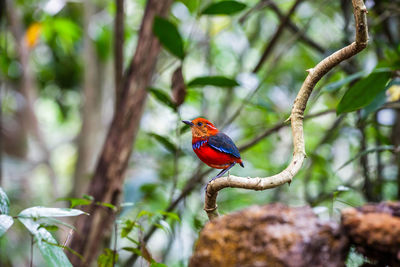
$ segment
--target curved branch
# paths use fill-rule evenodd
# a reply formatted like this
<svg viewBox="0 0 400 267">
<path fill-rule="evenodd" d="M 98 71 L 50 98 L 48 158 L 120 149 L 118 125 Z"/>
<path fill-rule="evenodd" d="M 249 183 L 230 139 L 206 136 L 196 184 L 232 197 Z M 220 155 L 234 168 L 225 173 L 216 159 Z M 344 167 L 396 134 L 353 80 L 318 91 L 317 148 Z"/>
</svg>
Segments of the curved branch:
<svg viewBox="0 0 400 267">
<path fill-rule="evenodd" d="M 367 20 L 366 17 L 367 10 L 362 0 L 352 0 L 353 7 L 356 26 L 356 40 L 351 44 L 341 49 L 324 59 L 313 68 L 308 70 L 308 74 L 294 102 L 290 118 L 292 130 L 294 150 L 293 157 L 290 163 L 286 169 L 279 173 L 270 177 L 256 178 L 231 176 L 218 178 L 207 185 L 204 210 L 206 211 L 209 218 L 211 220 L 219 216 L 217 210 L 216 200 L 219 191 L 227 187 L 251 189 L 252 190 L 264 190 L 276 187 L 286 183 L 290 183 L 293 177 L 297 174 L 301 167 L 306 156 L 303 132 L 303 126 L 304 112 L 310 95 L 317 82 L 329 71 L 343 61 L 357 54 L 366 47 L 368 40 Z"/>
</svg>

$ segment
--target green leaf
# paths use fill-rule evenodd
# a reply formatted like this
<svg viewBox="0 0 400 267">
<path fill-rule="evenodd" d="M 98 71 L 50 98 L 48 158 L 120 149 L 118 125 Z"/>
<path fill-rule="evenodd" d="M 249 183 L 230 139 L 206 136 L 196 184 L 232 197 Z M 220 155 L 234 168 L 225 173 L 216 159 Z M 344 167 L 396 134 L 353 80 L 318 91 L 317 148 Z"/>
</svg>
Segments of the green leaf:
<svg viewBox="0 0 400 267">
<path fill-rule="evenodd" d="M 338 81 L 334 82 L 331 83 L 325 86 L 321 91 L 321 93 L 328 92 L 332 93 L 339 89 L 345 85 L 359 78 L 364 76 L 366 74 L 365 71 L 361 71 L 348 76 Z"/>
<path fill-rule="evenodd" d="M 73 225 L 69 224 L 57 219 L 50 217 L 45 217 L 47 218 L 42 218 L 41 221 L 43 221 L 53 224 L 57 224 L 62 225 L 66 227 L 71 229 L 76 230 L 76 229 Z"/>
<path fill-rule="evenodd" d="M 94 201 L 94 197 L 89 195 L 84 194 L 82 197 L 84 199 L 85 199 L 89 200 Z"/>
<path fill-rule="evenodd" d="M 150 267 L 168 267 L 168 266 L 162 263 L 154 262 L 152 263 L 151 263 Z"/>
<path fill-rule="evenodd" d="M 201 76 L 203 77 L 198 77 L 194 79 L 188 83 L 188 86 L 205 86 L 209 85 L 223 87 L 231 87 L 238 86 L 239 84 L 236 80 L 232 79 L 222 76 Z"/>
<path fill-rule="evenodd" d="M 150 212 L 151 211 L 142 210 L 142 212 L 141 210 L 137 216 L 137 220 L 138 219 L 144 216 L 148 216 L 150 219 L 153 215 L 154 217 L 154 213 Z"/>
<path fill-rule="evenodd" d="M 39 226 L 39 228 L 43 228 L 47 230 L 48 231 L 49 231 L 53 232 L 58 230 L 60 228 L 57 225 L 42 223 Z"/>
<path fill-rule="evenodd" d="M 63 266 L 67 267 L 72 266 L 62 249 L 58 246 L 52 245 L 53 244 L 58 244 L 56 240 L 53 237 L 45 228 L 41 228 L 39 223 L 35 222 L 33 219 L 29 218 L 28 219 L 29 213 L 25 215 L 27 217 L 22 216 L 18 218 L 21 222 L 30 232 L 36 240 L 40 251 L 48 266 L 52 267 Z"/>
<path fill-rule="evenodd" d="M 113 267 L 114 265 L 118 260 L 118 253 L 117 253 L 112 250 L 108 248 L 105 248 L 103 254 L 99 255 L 97 263 L 98 263 L 98 267 Z"/>
<path fill-rule="evenodd" d="M 185 124 L 180 128 L 179 132 L 180 134 L 184 134 L 186 132 L 190 130 L 190 126 L 186 124 Z"/>
<path fill-rule="evenodd" d="M 354 111 L 366 106 L 371 103 L 380 92 L 384 90 L 386 85 L 388 81 L 391 76 L 391 72 L 387 69 L 376 69 L 370 74 L 366 77 L 362 79 L 352 86 L 344 95 L 337 107 L 337 114 Z"/>
<path fill-rule="evenodd" d="M 170 218 L 172 219 L 180 222 L 180 218 L 179 217 L 176 213 L 163 211 L 160 211 L 160 214 L 164 215 L 165 217 Z"/>
<path fill-rule="evenodd" d="M 1 216 L 0 214 L 0 237 L 11 227 L 14 221 L 12 217 L 11 216 L 2 214 Z"/>
<path fill-rule="evenodd" d="M 133 253 L 139 256 L 142 256 L 142 254 L 140 250 L 141 249 L 130 247 L 123 247 L 122 249 L 126 251 L 132 252 Z"/>
<path fill-rule="evenodd" d="M 150 183 L 148 184 L 144 184 L 140 187 L 140 191 L 147 194 L 151 194 L 154 193 L 158 186 L 157 184 Z"/>
<path fill-rule="evenodd" d="M 183 41 L 181 36 L 176 26 L 172 23 L 166 19 L 157 16 L 154 18 L 153 31 L 155 35 L 163 46 L 166 49 L 174 55 L 178 57 L 179 59 L 183 59 L 184 57 Z"/>
<path fill-rule="evenodd" d="M 130 236 L 125 237 L 130 241 L 138 246 L 140 246 L 140 242 L 136 240 L 133 240 L 135 239 L 128 237 Z M 140 225 L 141 230 L 144 231 L 144 230 Z"/>
<path fill-rule="evenodd" d="M 176 106 L 172 100 L 171 100 L 170 96 L 163 91 L 159 89 L 155 88 L 148 88 L 148 89 L 156 99 L 160 101 L 162 103 L 174 110 L 176 110 Z"/>
<path fill-rule="evenodd" d="M 3 189 L 4 188 L 0 187 L 0 214 L 8 214 L 9 212 L 9 200 L 7 195 Z"/>
<path fill-rule="evenodd" d="M 170 152 L 174 154 L 176 153 L 177 149 L 177 147 L 166 137 L 153 133 L 148 133 L 148 135 L 154 138 L 161 144 Z"/>
<path fill-rule="evenodd" d="M 43 25 L 43 33 L 44 39 L 48 42 L 56 38 L 58 44 L 63 51 L 67 52 L 72 52 L 75 43 L 78 42 L 81 37 L 82 33 L 81 28 L 76 21 L 63 17 L 52 17 L 48 16 L 45 20 L 42 25 Z"/>
<path fill-rule="evenodd" d="M 141 228 L 141 226 L 137 223 L 135 221 L 127 220 L 124 222 L 124 226 L 121 231 L 121 237 L 123 238 L 127 237 L 134 228 Z"/>
<path fill-rule="evenodd" d="M 96 202 L 97 205 L 109 208 L 115 211 L 116 210 L 117 210 L 116 206 L 110 203 L 100 202 Z"/>
<path fill-rule="evenodd" d="M 195 12 L 198 8 L 200 1 L 201 0 L 179 0 L 177 1 L 181 2 L 187 7 L 190 12 L 191 13 L 195 13 Z"/>
<path fill-rule="evenodd" d="M 36 219 L 46 217 L 62 217 L 77 216 L 83 214 L 88 214 L 78 209 L 56 208 L 49 208 L 37 206 L 38 207 L 32 207 L 24 210 L 17 216 L 20 218 L 31 218 Z"/>
<path fill-rule="evenodd" d="M 111 28 L 109 24 L 105 24 L 105 25 L 98 30 L 97 29 L 97 34 L 95 37 L 95 43 L 97 54 L 100 60 L 102 61 L 106 61 L 110 55 L 110 51 L 112 51 L 112 46 L 113 34 Z"/>
<path fill-rule="evenodd" d="M 90 205 L 92 202 L 93 201 L 85 198 L 60 198 L 56 200 L 59 201 L 69 201 L 70 203 L 70 208 L 73 208 L 77 206 L 81 206 Z"/>
<path fill-rule="evenodd" d="M 166 232 L 164 233 L 171 234 L 172 234 L 172 230 L 169 224 L 164 220 L 160 220 L 160 223 L 154 223 L 154 226 Z"/>
<path fill-rule="evenodd" d="M 363 119 L 367 118 L 368 115 L 374 112 L 384 105 L 386 102 L 387 97 L 386 94 L 385 90 L 383 90 L 375 97 L 373 101 L 362 109 L 361 116 Z"/>
<path fill-rule="evenodd" d="M 206 15 L 230 15 L 241 11 L 246 8 L 246 5 L 242 3 L 235 1 L 220 1 L 222 2 L 213 3 L 207 6 L 201 13 L 201 14 Z"/>
</svg>

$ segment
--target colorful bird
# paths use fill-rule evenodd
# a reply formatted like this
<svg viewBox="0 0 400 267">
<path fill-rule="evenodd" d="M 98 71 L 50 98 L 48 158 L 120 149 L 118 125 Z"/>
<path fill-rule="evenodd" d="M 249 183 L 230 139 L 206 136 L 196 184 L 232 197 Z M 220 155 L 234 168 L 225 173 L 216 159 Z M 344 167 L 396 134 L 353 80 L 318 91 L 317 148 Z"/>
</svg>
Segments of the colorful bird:
<svg viewBox="0 0 400 267">
<path fill-rule="evenodd" d="M 192 135 L 192 147 L 198 158 L 212 168 L 221 169 L 223 170 L 216 176 L 210 180 L 211 181 L 222 176 L 237 163 L 244 167 L 240 154 L 237 147 L 229 136 L 221 132 L 209 121 L 203 118 L 197 118 L 192 121 L 181 121 L 191 127 Z"/>
</svg>

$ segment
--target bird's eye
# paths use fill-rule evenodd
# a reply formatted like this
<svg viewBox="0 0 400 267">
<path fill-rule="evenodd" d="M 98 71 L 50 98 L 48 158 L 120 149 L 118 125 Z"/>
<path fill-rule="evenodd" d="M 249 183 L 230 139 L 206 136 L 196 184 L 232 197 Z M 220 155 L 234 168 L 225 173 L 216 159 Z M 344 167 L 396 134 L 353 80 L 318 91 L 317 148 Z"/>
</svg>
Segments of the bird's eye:
<svg viewBox="0 0 400 267">
<path fill-rule="evenodd" d="M 202 122 L 198 122 L 197 124 L 198 126 L 202 126 L 204 124 Z"/>
</svg>

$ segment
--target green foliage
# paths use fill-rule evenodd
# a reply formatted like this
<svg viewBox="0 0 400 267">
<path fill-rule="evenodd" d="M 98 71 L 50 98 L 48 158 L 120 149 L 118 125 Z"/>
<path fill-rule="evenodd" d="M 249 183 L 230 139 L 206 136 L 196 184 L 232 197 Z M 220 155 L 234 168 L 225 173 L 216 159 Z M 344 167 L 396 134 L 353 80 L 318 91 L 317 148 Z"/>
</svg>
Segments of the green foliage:
<svg viewBox="0 0 400 267">
<path fill-rule="evenodd" d="M 183 3 L 188 9 L 191 13 L 195 13 L 197 10 L 201 1 L 202 0 L 178 0 L 178 1 Z"/>
<path fill-rule="evenodd" d="M 206 7 L 201 13 L 204 15 L 231 15 L 239 12 L 246 8 L 246 4 L 240 3 L 242 2 L 232 1 L 220 1 L 222 2 L 213 3 Z"/>
<path fill-rule="evenodd" d="M 59 223 L 65 226 L 70 226 L 51 217 L 63 217 L 78 216 L 87 213 L 76 209 L 57 208 L 35 207 L 31 207 L 20 212 L 17 217 L 20 222 L 22 223 L 35 239 L 37 245 L 48 266 L 52 267 L 61 266 L 72 266 L 65 254 L 63 249 L 49 232 L 50 231 L 56 231 L 60 228 L 54 223 Z M 3 214 L 0 217 L 0 237 L 13 225 L 13 217 Z M 2 212 L 8 212 L 9 201 L 7 196 L 3 189 L 0 186 L 0 200 Z M 43 220 L 47 221 L 41 223 Z"/>
<path fill-rule="evenodd" d="M 166 49 L 174 55 L 180 59 L 183 59 L 185 55 L 183 45 L 183 41 L 181 36 L 176 26 L 172 23 L 166 19 L 156 16 L 154 20 L 153 29 L 154 34 L 156 35 L 160 42 L 164 47 Z"/>
<path fill-rule="evenodd" d="M 159 211 L 159 213 L 166 217 L 176 221 L 180 222 L 180 218 L 179 217 L 176 213 L 163 211 Z"/>
<path fill-rule="evenodd" d="M 195 78 L 188 83 L 188 86 L 194 87 L 195 86 L 205 86 L 209 85 L 221 87 L 232 87 L 237 86 L 239 85 L 237 81 L 223 76 L 202 76 L 204 77 L 199 77 Z"/>
<path fill-rule="evenodd" d="M 115 211 L 117 208 L 116 206 L 110 203 L 106 203 L 102 202 L 94 201 L 94 198 L 91 196 L 85 195 L 81 198 L 60 198 L 56 200 L 59 201 L 69 201 L 70 203 L 70 208 L 73 208 L 77 206 L 84 206 L 94 204 L 100 206 L 106 207 L 111 209 Z"/>
<path fill-rule="evenodd" d="M 162 235 L 159 246 L 176 248 L 181 239 L 192 243 L 208 220 L 202 208 L 205 182 L 218 171 L 199 177 L 194 175 L 210 169 L 197 159 L 190 146 L 190 127 L 179 121 L 204 116 L 233 138 L 238 146 L 251 142 L 274 125 L 283 122 L 289 115 L 293 101 L 306 76 L 305 71 L 342 46 L 344 40 L 352 42 L 352 35 L 336 26 L 344 11 L 337 2 L 327 5 L 312 1 L 298 9 L 292 19 L 302 32 L 283 31 L 263 69 L 256 74 L 252 71 L 281 20 L 272 9 L 259 9 L 259 2 L 251 0 L 223 1 L 177 0 L 164 18 L 156 17 L 151 28 L 165 51 L 159 54 L 150 84 L 151 101 L 145 108 L 142 121 L 129 162 L 122 190 L 125 203 L 116 206 L 110 203 L 101 203 L 88 196 L 58 199 L 69 202 L 56 204 L 72 208 L 89 205 L 106 207 L 117 216 L 116 250 L 121 255 L 115 259 L 115 266 L 125 265 L 121 250 L 146 258 L 150 266 L 166 266 L 151 259 L 154 247 L 143 242 L 144 237 L 156 226 L 156 235 Z M 50 216 L 62 211 L 50 210 L 24 219 L 14 215 L 31 203 L 46 205 L 60 196 L 71 196 L 69 190 L 76 187 L 73 177 L 76 163 L 80 163 L 80 151 L 87 146 L 95 151 L 102 146 L 103 140 L 84 130 L 87 99 L 85 88 L 95 88 L 92 97 L 97 108 L 88 113 L 100 115 L 93 121 L 95 134 L 104 135 L 114 110 L 112 102 L 114 92 L 113 49 L 115 2 L 87 1 L 83 4 L 67 0 L 58 12 L 47 9 L 55 4 L 38 1 L 14 1 L 16 14 L 21 16 L 20 33 L 23 37 L 26 30 L 36 23 L 42 27 L 35 44 L 26 51 L 27 58 L 21 60 L 12 27 L 5 27 L 0 36 L 0 70 L 3 83 L 2 105 L 4 129 L 3 179 L 10 190 L 11 209 L 7 198 L 0 187 L 0 227 L 1 247 L 10 252 L 9 260 L 0 256 L 0 265 L 10 266 L 29 261 L 29 237 L 19 219 L 26 220 L 44 234 L 33 238 L 45 256 L 34 257 L 36 265 L 44 265 L 61 253 L 69 249 L 60 245 L 65 240 L 56 240 L 57 232 L 75 229 L 61 218 Z M 370 183 L 378 200 L 398 199 L 398 185 L 394 178 L 398 163 L 395 143 L 397 119 L 388 114 L 388 107 L 398 105 L 395 99 L 399 88 L 395 81 L 400 64 L 398 36 L 393 34 L 394 46 L 375 18 L 387 18 L 372 4 L 368 13 L 371 41 L 368 48 L 348 62 L 335 67 L 316 86 L 322 90 L 310 96 L 305 116 L 338 107 L 341 121 L 332 113 L 306 120 L 304 126 L 307 160 L 291 185 L 265 192 L 225 189 L 218 199 L 219 210 L 225 214 L 256 204 L 282 202 L 291 205 L 310 205 L 332 210 L 336 216 L 342 207 L 361 205 L 367 201 L 360 156 L 368 156 Z M 231 175 L 261 177 L 281 172 L 293 156 L 289 123 L 241 153 L 246 167 L 231 169 Z M 126 72 L 134 54 L 147 1 L 130 1 L 125 7 L 124 52 L 123 65 Z M 45 155 L 30 129 L 24 130 L 26 116 L 19 112 L 26 102 L 22 88 L 24 73 L 32 75 L 33 105 L 42 137 L 49 153 Z M 177 107 L 171 93 L 173 70 L 181 66 L 187 82 L 180 79 L 179 85 L 190 86 L 183 104 Z M 164 250 L 156 253 L 164 254 L 169 266 L 177 266 L 187 262 L 186 250 L 178 255 Z M 89 69 L 83 55 L 88 43 L 95 49 L 95 68 Z M 98 258 L 101 264 L 109 265 L 112 260 L 115 239 L 111 238 L 111 246 Z M 26 155 L 16 159 L 12 153 L 13 137 L 17 144 L 24 147 Z M 278 7 L 284 14 L 293 3 L 289 1 L 275 1 Z M 367 148 L 361 149 L 359 134 L 364 131 Z M 83 137 L 90 136 L 88 143 L 77 142 L 81 129 Z M 95 75 L 96 82 L 92 85 L 85 76 L 89 73 Z M 391 71 L 394 79 L 385 87 L 385 78 Z M 176 199 L 180 200 L 171 213 L 165 212 Z M 376 169 L 378 155 L 383 171 Z M 377 71 L 369 73 L 374 63 Z M 78 179 L 93 176 L 90 172 Z M 307 39 L 321 47 L 316 49 Z M 319 38 L 328 32 L 329 38 Z M 379 73 L 381 67 L 389 68 Z M 366 127 L 360 130 L 358 123 Z M 231 123 L 226 122 L 235 115 Z"/>
<path fill-rule="evenodd" d="M 12 225 L 14 221 L 12 217 L 8 215 L 1 214 L 0 217 L 0 237 L 5 234 L 5 233 Z"/>
<path fill-rule="evenodd" d="M 156 262 L 152 262 L 150 265 L 150 267 L 169 267 L 165 264 Z"/>
<path fill-rule="evenodd" d="M 339 103 L 337 107 L 337 114 L 354 111 L 366 106 L 371 103 L 380 92 L 386 89 L 386 85 L 388 81 L 391 76 L 391 71 L 387 69 L 376 69 L 370 74 L 364 78 L 359 81 L 347 91 Z"/>
<path fill-rule="evenodd" d="M 84 214 L 88 215 L 88 214 L 80 210 L 75 209 L 61 208 L 51 208 L 43 207 L 37 206 L 39 207 L 34 207 L 28 208 L 22 211 L 18 216 L 20 218 L 30 218 L 34 220 L 36 220 L 43 217 L 61 217 L 76 216 Z"/>
<path fill-rule="evenodd" d="M 121 231 L 121 237 L 124 238 L 128 236 L 134 228 L 139 228 L 143 229 L 142 228 L 137 222 L 127 219 L 124 223 L 124 226 Z"/>
<path fill-rule="evenodd" d="M 103 61 L 105 61 L 110 57 L 112 49 L 112 44 L 111 40 L 113 39 L 111 28 L 110 30 L 110 27 L 103 26 L 105 27 L 102 27 L 99 33 L 96 37 L 95 44 L 98 57 Z"/>
<path fill-rule="evenodd" d="M 57 244 L 57 242 L 49 232 L 44 228 L 40 227 L 40 224 L 35 222 L 33 218 L 32 219 L 27 217 L 25 218 L 25 214 L 19 214 L 24 217 L 18 218 L 21 222 L 30 232 L 34 236 L 40 251 L 48 266 L 72 266 L 65 254 L 61 248 L 51 244 Z"/>
<path fill-rule="evenodd" d="M 70 203 L 70 208 L 73 208 L 77 206 L 82 206 L 89 205 L 94 201 L 92 200 L 91 200 L 83 198 L 59 198 L 58 201 L 69 201 Z"/>
<path fill-rule="evenodd" d="M 106 248 L 102 254 L 98 257 L 98 262 L 97 260 L 98 266 L 99 267 L 113 267 L 114 265 L 118 260 L 119 255 L 115 252 L 110 249 Z"/>
<path fill-rule="evenodd" d="M 392 145 L 383 145 L 385 146 L 381 146 L 367 149 L 367 150 L 362 151 L 352 158 L 347 161 L 342 165 L 337 169 L 339 170 L 343 168 L 354 161 L 367 154 L 382 151 L 392 151 L 396 148 Z"/>
<path fill-rule="evenodd" d="M 9 199 L 7 195 L 2 188 L 1 186 L 0 188 L 0 214 L 8 214 L 9 212 Z"/>
<path fill-rule="evenodd" d="M 169 139 L 169 138 L 153 133 L 148 133 L 148 135 L 152 137 L 165 147 L 170 153 L 175 154 L 178 150 L 178 149 L 175 144 L 172 143 Z"/>
<path fill-rule="evenodd" d="M 330 83 L 324 87 L 321 91 L 322 93 L 325 92 L 329 92 L 331 93 L 336 91 L 342 88 L 343 86 L 348 84 L 362 77 L 366 74 L 365 71 L 362 71 L 349 75 L 342 79 L 341 80 Z"/>
<path fill-rule="evenodd" d="M 58 39 L 61 47 L 64 53 L 71 53 L 74 46 L 76 42 L 80 39 L 82 34 L 81 29 L 76 23 L 70 19 L 61 17 L 56 17 L 52 18 L 48 17 L 43 24 L 43 35 L 46 41 L 50 42 L 54 41 Z"/>
<path fill-rule="evenodd" d="M 163 104 L 168 107 L 172 109 L 172 110 L 176 110 L 176 106 L 168 94 L 166 94 L 163 90 L 155 88 L 148 88 L 148 89 L 155 98 Z"/>
</svg>

